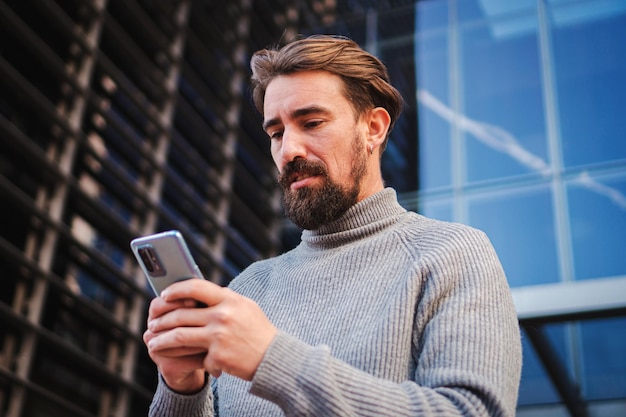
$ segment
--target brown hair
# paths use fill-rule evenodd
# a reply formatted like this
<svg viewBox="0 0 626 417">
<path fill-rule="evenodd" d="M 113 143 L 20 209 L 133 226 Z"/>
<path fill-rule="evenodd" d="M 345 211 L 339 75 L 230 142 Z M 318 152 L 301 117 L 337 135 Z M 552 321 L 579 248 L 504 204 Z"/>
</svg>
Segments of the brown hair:
<svg viewBox="0 0 626 417">
<path fill-rule="evenodd" d="M 252 98 L 257 109 L 262 115 L 266 88 L 276 76 L 311 70 L 323 70 L 339 76 L 344 81 L 346 98 L 352 103 L 357 116 L 374 107 L 384 107 L 392 118 L 382 150 L 384 149 L 390 133 L 402 110 L 404 102 L 401 95 L 390 83 L 388 72 L 384 64 L 376 57 L 360 48 L 356 42 L 344 37 L 325 35 L 316 35 L 291 42 L 281 48 L 259 50 L 251 58 L 252 78 Z"/>
</svg>

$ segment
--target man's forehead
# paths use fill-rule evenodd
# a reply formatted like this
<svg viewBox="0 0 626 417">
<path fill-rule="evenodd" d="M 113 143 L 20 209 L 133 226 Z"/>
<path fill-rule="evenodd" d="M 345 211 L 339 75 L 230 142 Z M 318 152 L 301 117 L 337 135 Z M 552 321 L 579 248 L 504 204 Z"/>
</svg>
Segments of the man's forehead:
<svg viewBox="0 0 626 417">
<path fill-rule="evenodd" d="M 328 112 L 340 101 L 345 98 L 342 81 L 340 77 L 326 71 L 306 71 L 292 74 L 278 76 L 268 84 L 264 99 L 264 115 L 266 119 L 277 117 L 281 114 L 300 115 L 316 111 L 323 112 Z"/>
<path fill-rule="evenodd" d="M 322 97 L 326 95 L 334 95 L 343 93 L 343 80 L 338 76 L 326 71 L 302 71 L 302 72 L 280 75 L 271 80 L 266 87 L 265 96 L 265 102 L 289 98 L 296 99 L 306 97 Z"/>
</svg>

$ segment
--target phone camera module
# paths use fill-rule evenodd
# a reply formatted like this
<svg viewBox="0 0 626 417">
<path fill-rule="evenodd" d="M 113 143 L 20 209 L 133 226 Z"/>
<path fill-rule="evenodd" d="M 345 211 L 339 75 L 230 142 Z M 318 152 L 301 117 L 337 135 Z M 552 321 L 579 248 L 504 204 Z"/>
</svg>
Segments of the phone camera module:
<svg viewBox="0 0 626 417">
<path fill-rule="evenodd" d="M 159 259 L 153 246 L 144 246 L 140 248 L 139 247 L 138 252 L 142 261 L 146 268 L 149 273 L 154 276 L 165 276 L 166 272 Z"/>
</svg>

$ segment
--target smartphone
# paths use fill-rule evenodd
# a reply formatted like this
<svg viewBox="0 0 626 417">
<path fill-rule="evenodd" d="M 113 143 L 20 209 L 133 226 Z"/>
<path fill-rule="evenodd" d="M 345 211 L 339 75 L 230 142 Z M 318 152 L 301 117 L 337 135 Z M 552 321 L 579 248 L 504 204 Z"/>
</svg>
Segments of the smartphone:
<svg viewBox="0 0 626 417">
<path fill-rule="evenodd" d="M 158 296 L 168 286 L 176 282 L 192 278 L 204 278 L 192 256 L 181 233 L 176 230 L 172 230 L 134 239 L 130 242 L 130 246 L 154 293 Z"/>
</svg>

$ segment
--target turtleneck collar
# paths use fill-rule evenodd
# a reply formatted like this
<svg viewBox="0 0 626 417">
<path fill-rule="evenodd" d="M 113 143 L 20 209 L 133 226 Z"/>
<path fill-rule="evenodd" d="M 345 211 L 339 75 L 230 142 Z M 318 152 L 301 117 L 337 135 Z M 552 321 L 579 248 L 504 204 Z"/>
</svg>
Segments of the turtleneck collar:
<svg viewBox="0 0 626 417">
<path fill-rule="evenodd" d="M 301 240 L 303 245 L 312 249 L 324 249 L 337 247 L 369 236 L 394 223 L 398 216 L 407 211 L 398 203 L 396 193 L 393 188 L 385 188 L 385 189 L 359 202 L 346 211 L 340 218 L 315 230 L 303 230 Z"/>
</svg>

